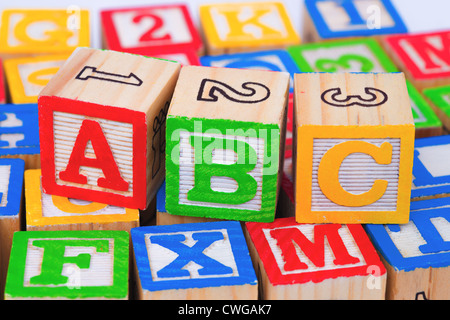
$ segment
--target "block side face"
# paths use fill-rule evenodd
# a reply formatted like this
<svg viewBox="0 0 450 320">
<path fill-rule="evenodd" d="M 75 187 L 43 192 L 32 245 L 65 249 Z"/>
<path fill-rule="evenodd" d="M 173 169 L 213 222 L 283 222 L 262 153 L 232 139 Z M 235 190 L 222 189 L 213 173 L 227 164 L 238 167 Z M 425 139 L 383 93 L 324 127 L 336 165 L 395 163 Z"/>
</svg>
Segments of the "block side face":
<svg viewBox="0 0 450 320">
<path fill-rule="evenodd" d="M 257 282 L 243 234 L 239 222 L 229 221 L 225 222 L 214 222 L 133 228 L 131 233 L 139 276 L 142 289 L 154 292 L 175 289 L 201 288 L 223 286 L 237 286 L 247 284 L 255 285 Z M 198 241 L 192 246 L 188 246 L 184 243 L 192 243 L 194 240 Z M 204 268 L 196 270 L 199 266 Z"/>
<path fill-rule="evenodd" d="M 374 248 L 371 244 L 361 225 L 347 225 L 331 224 L 325 225 L 297 224 L 293 218 L 276 219 L 273 223 L 258 223 L 250 222 L 246 223 L 246 227 L 255 246 L 272 286 L 292 284 L 320 283 L 326 279 L 332 279 L 343 277 L 364 276 L 369 274 L 368 267 L 372 266 L 378 269 L 378 276 L 383 276 L 386 272 Z M 328 240 L 329 247 L 325 248 L 322 241 L 325 234 Z M 328 256 L 333 256 L 334 260 L 328 260 Z"/>
<path fill-rule="evenodd" d="M 442 111 L 445 115 L 445 116 L 450 117 L 450 102 L 448 101 L 448 97 L 450 94 L 450 86 L 439 86 L 441 87 L 430 88 L 424 89 L 423 92 L 424 94 L 438 110 Z"/>
<path fill-rule="evenodd" d="M 256 123 L 206 119 L 201 119 L 169 116 L 167 120 L 166 177 L 166 210 L 172 214 L 195 216 L 206 216 L 216 218 L 237 220 L 272 221 L 275 213 L 279 163 L 280 129 L 275 125 L 265 125 Z"/>
<path fill-rule="evenodd" d="M 417 128 L 442 127 L 442 123 L 438 116 L 435 114 L 433 110 L 429 104 L 417 89 L 413 86 L 411 82 L 407 81 L 408 92 L 410 96 L 413 115 L 415 126 Z"/>
<path fill-rule="evenodd" d="M 23 185 L 24 170 L 25 162 L 21 159 L 14 159 L 2 158 L 0 161 L 0 175 L 3 182 L 0 191 L 0 217 L 10 217 L 19 216 L 21 206 Z"/>
<path fill-rule="evenodd" d="M 146 209 L 146 171 L 147 129 L 145 114 L 127 109 L 115 108 L 62 98 L 45 96 L 39 98 L 39 115 L 42 167 L 42 185 L 45 192 L 52 194 L 85 200 L 112 204 L 124 207 Z M 89 157 L 84 154 L 87 149 Z"/>
<path fill-rule="evenodd" d="M 96 298 L 119 299 L 127 298 L 128 292 L 128 272 L 129 234 L 124 231 L 27 231 L 25 232 L 16 232 L 13 239 L 13 248 L 11 254 L 10 265 L 15 272 L 8 271 L 5 295 L 10 298 L 62 298 L 75 299 Z M 69 247 L 75 247 L 79 250 L 64 256 Z M 79 269 L 64 267 L 69 262 L 76 264 Z"/>
</svg>

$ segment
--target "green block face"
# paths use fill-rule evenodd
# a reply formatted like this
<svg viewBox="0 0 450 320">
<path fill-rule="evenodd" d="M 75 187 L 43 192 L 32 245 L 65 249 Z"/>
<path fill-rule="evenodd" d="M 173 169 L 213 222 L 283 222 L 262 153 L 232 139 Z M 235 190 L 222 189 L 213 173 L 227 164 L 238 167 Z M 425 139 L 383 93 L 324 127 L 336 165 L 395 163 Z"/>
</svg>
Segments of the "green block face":
<svg viewBox="0 0 450 320">
<path fill-rule="evenodd" d="M 5 292 L 5 297 L 10 299 L 19 298 L 31 298 L 80 299 L 93 298 L 122 299 L 127 298 L 128 290 L 129 240 L 129 234 L 125 231 L 22 231 L 14 234 Z"/>
<path fill-rule="evenodd" d="M 423 91 L 424 95 L 438 108 L 448 117 L 450 117 L 450 86 L 439 86 L 441 87 L 432 88 L 428 88 Z"/>
<path fill-rule="evenodd" d="M 366 39 L 330 41 L 331 42 L 307 44 L 289 47 L 288 51 L 302 72 L 399 72 L 397 68 L 375 39 Z M 422 128 L 441 127 L 442 123 L 425 100 L 409 81 L 407 81 L 407 87 L 411 101 L 412 112 L 416 128 Z"/>
<path fill-rule="evenodd" d="M 167 120 L 166 139 L 166 209 L 170 214 L 245 221 L 257 221 L 266 222 L 273 221 L 276 207 L 276 194 L 279 164 L 280 130 L 277 125 L 273 125 L 216 119 L 201 119 L 169 116 Z"/>
</svg>

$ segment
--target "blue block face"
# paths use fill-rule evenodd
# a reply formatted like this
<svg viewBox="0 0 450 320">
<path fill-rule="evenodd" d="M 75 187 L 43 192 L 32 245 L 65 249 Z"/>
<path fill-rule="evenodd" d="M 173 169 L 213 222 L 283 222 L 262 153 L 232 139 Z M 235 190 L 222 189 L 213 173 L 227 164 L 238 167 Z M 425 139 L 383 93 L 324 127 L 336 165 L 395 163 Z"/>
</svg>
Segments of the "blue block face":
<svg viewBox="0 0 450 320">
<path fill-rule="evenodd" d="M 156 291 L 175 289 L 184 289 L 251 284 L 256 285 L 257 281 L 240 224 L 234 220 L 225 222 L 217 222 L 182 224 L 162 226 L 155 226 L 132 228 L 131 233 L 136 263 L 141 284 L 143 290 Z"/>
<path fill-rule="evenodd" d="M 374 1 L 358 0 L 305 0 L 306 7 L 320 37 L 324 39 L 360 36 L 369 36 L 391 34 L 402 33 L 406 33 L 407 29 L 400 16 L 392 4 L 390 0 L 380 0 Z"/>
<path fill-rule="evenodd" d="M 294 73 L 299 73 L 300 71 L 290 55 L 284 50 L 270 50 L 268 51 L 262 51 L 245 53 L 229 54 L 213 56 L 206 56 L 200 57 L 200 61 L 203 66 L 205 66 L 235 68 L 252 69 L 287 72 L 290 74 L 290 92 L 293 92 L 293 79 Z"/>
<path fill-rule="evenodd" d="M 450 135 L 444 135 L 435 137 L 416 139 L 415 144 L 413 171 L 414 176 L 411 194 L 411 198 L 415 198 L 450 193 L 450 164 L 448 160 L 450 156 Z"/>
<path fill-rule="evenodd" d="M 37 104 L 7 104 L 3 105 L 0 105 L 0 155 L 40 154 L 39 141 L 38 107 Z"/>
<path fill-rule="evenodd" d="M 450 224 L 450 198 L 443 198 L 411 202 L 410 223 L 401 225 L 365 225 L 366 230 L 370 236 L 376 248 L 390 264 L 398 270 L 411 271 L 417 268 L 426 268 L 430 267 L 435 268 L 450 266 Z"/>
<path fill-rule="evenodd" d="M 0 177 L 2 178 L 2 182 L 0 185 L 0 216 L 17 216 L 20 211 L 22 196 L 25 162 L 21 159 L 14 159 L 0 158 Z"/>
<path fill-rule="evenodd" d="M 165 179 L 157 192 L 156 199 L 156 208 L 157 212 L 166 212 L 165 205 L 166 197 L 166 193 L 165 188 L 166 190 L 166 186 Z"/>
</svg>

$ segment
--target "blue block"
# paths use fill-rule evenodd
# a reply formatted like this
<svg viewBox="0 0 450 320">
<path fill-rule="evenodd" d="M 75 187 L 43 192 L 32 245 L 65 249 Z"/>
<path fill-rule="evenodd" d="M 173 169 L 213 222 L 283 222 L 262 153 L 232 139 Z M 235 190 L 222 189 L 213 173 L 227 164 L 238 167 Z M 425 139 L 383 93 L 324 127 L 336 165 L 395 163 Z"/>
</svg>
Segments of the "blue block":
<svg viewBox="0 0 450 320">
<path fill-rule="evenodd" d="M 35 154 L 40 154 L 39 139 L 38 108 L 38 104 L 5 104 L 0 106 L 0 155 L 12 155 Z M 22 134 L 24 138 L 20 139 L 14 138 L 14 142 L 8 141 L 8 137 L 13 137 L 18 134 Z"/>
<path fill-rule="evenodd" d="M 166 212 L 165 206 L 166 196 L 166 186 L 165 179 L 157 192 L 156 199 L 156 211 L 159 212 Z"/>
<path fill-rule="evenodd" d="M 290 75 L 290 92 L 293 92 L 293 81 L 294 73 L 299 73 L 300 71 L 291 56 L 284 50 L 271 50 L 267 51 L 261 51 L 244 53 L 228 54 L 213 56 L 203 56 L 199 58 L 201 65 L 205 66 L 233 68 L 252 69 L 274 71 L 288 72 Z"/>
<path fill-rule="evenodd" d="M 149 291 L 159 291 L 164 290 L 198 288 L 251 284 L 256 285 L 257 281 L 240 223 L 235 221 L 196 223 L 140 227 L 131 229 L 131 234 L 137 268 L 142 289 Z M 192 273 L 184 267 L 189 263 L 196 263 L 197 271 Z M 229 254 L 235 261 L 230 262 L 231 259 L 221 260 Z M 203 253 L 208 248 L 208 255 Z"/>
<path fill-rule="evenodd" d="M 9 181 L 2 181 L 0 196 L 0 217 L 5 216 L 15 216 L 19 215 L 20 210 L 21 206 L 23 185 L 25 164 L 23 160 L 19 159 L 1 158 L 0 161 L 0 171 L 9 172 Z"/>
<path fill-rule="evenodd" d="M 442 174 L 443 175 L 432 174 L 433 167 L 422 158 L 421 157 L 440 156 L 446 158 L 442 158 L 443 164 L 447 164 L 450 172 L 450 163 L 445 156 L 450 154 L 450 135 L 440 136 L 416 139 L 415 144 L 413 171 L 414 180 L 413 181 L 413 188 L 411 192 L 411 198 L 423 197 L 428 196 L 433 196 L 441 194 L 446 194 L 450 193 L 450 175 Z M 432 147 L 435 146 L 436 150 L 431 151 L 430 147 Z"/>
<path fill-rule="evenodd" d="M 379 5 L 373 6 L 374 11 L 369 13 L 363 12 L 359 12 L 358 8 L 355 4 L 357 0 L 305 0 L 305 5 L 320 37 L 324 39 L 360 36 L 369 36 L 402 33 L 407 33 L 407 28 L 390 0 L 379 0 Z M 319 9 L 320 5 L 326 5 L 326 3 L 333 4 L 338 7 L 341 7 L 347 15 L 349 20 L 348 26 L 339 30 L 335 30 L 329 25 Z M 368 13 L 370 17 L 377 14 L 382 11 L 381 6 L 385 9 L 394 23 L 390 26 L 376 28 L 367 26 L 369 25 L 366 16 Z M 333 15 L 330 19 L 334 18 L 338 11 L 335 9 L 330 11 Z M 381 24 L 388 19 L 380 17 Z M 369 20 L 376 20 L 375 16 Z M 359 3 L 364 1 L 358 0 Z"/>
</svg>

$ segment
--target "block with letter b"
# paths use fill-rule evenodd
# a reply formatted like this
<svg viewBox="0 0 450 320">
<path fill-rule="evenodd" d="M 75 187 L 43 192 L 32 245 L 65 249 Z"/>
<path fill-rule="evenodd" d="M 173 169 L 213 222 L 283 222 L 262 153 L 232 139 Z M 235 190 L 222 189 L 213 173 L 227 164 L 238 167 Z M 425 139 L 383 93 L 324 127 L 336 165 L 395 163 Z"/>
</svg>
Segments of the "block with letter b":
<svg viewBox="0 0 450 320">
<path fill-rule="evenodd" d="M 289 74 L 282 72 L 191 66 L 184 66 L 181 71 L 167 117 L 166 143 L 166 210 L 171 214 L 248 221 L 272 221 L 274 217 L 284 149 L 284 130 L 289 92 Z"/>
<path fill-rule="evenodd" d="M 308 223 L 408 223 L 414 149 L 414 123 L 404 75 L 400 73 L 343 73 L 339 74 L 325 73 L 305 73 L 295 75 L 294 117 L 295 121 L 294 138 L 294 157 L 296 216 L 297 222 Z"/>
<path fill-rule="evenodd" d="M 180 68 L 179 63 L 131 54 L 85 48 L 78 48 L 58 72 L 41 92 L 38 100 L 42 166 L 42 187 L 45 193 L 83 200 L 103 203 L 133 209 L 145 209 L 153 198 L 163 180 L 164 164 L 164 141 L 165 119 Z"/>
</svg>

